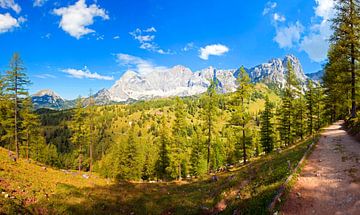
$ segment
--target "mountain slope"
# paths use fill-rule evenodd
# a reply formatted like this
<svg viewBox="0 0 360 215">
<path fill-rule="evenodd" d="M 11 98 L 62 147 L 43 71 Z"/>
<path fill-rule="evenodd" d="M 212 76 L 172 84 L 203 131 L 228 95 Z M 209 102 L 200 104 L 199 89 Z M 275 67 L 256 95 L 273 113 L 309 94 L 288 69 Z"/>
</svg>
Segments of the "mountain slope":
<svg viewBox="0 0 360 215">
<path fill-rule="evenodd" d="M 193 72 L 188 68 L 180 65 L 167 69 L 163 68 L 145 73 L 138 73 L 130 70 L 124 73 L 120 79 L 109 89 L 103 89 L 94 95 L 95 103 L 99 105 L 103 105 L 115 102 L 125 102 L 175 96 L 190 96 L 200 94 L 206 91 L 210 84 L 210 80 L 216 80 L 218 84 L 219 89 L 222 93 L 233 92 L 236 88 L 236 79 L 239 73 L 239 69 L 222 70 L 211 67 Z M 310 78 L 316 81 L 320 80 L 321 74 L 314 73 L 308 76 L 305 75 L 300 62 L 294 55 L 286 55 L 283 59 L 277 58 L 272 59 L 266 62 L 246 70 L 254 83 L 262 82 L 268 84 L 274 85 L 280 88 L 285 87 L 286 79 L 287 67 L 288 61 L 292 66 L 296 76 L 304 88 L 307 80 Z M 34 95 L 33 100 L 36 108 L 45 107 L 45 108 L 62 109 L 72 107 L 76 103 L 73 101 L 68 101 L 63 99 L 51 91 L 45 90 Z M 85 107 L 88 99 L 84 99 Z"/>
<path fill-rule="evenodd" d="M 65 104 L 65 100 L 53 91 L 49 89 L 45 89 L 38 92 L 31 96 L 32 97 L 32 101 L 36 109 L 41 108 L 58 109 L 62 109 L 66 106 Z"/>
</svg>

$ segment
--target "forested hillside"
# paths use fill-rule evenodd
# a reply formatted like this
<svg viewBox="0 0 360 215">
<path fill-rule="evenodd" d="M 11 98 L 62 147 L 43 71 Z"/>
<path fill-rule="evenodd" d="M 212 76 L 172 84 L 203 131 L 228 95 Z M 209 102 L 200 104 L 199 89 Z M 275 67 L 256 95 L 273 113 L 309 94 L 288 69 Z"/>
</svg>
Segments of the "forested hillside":
<svg viewBox="0 0 360 215">
<path fill-rule="evenodd" d="M 287 83 L 284 89 L 270 88 L 264 84 L 253 84 L 245 70 L 241 69 L 237 80 L 238 88 L 236 92 L 225 94 L 218 93 L 216 80 L 212 82 L 206 93 L 197 97 L 171 98 L 137 102 L 129 105 L 117 105 L 95 106 L 92 96 L 84 106 L 83 100 L 79 97 L 76 109 L 60 111 L 41 109 L 33 111 L 26 91 L 28 84 L 23 64 L 18 54 L 15 54 L 11 62 L 11 68 L 2 79 L 2 121 L 1 125 L 2 137 L 2 146 L 16 152 L 14 158 L 25 157 L 34 159 L 55 167 L 82 171 L 99 172 L 102 176 L 122 180 L 170 180 L 196 177 L 225 170 L 230 166 L 239 165 L 276 149 L 285 148 L 315 132 L 331 119 L 324 117 L 323 90 L 319 84 L 309 81 L 305 90 L 300 85 L 289 62 L 288 66 Z"/>
</svg>

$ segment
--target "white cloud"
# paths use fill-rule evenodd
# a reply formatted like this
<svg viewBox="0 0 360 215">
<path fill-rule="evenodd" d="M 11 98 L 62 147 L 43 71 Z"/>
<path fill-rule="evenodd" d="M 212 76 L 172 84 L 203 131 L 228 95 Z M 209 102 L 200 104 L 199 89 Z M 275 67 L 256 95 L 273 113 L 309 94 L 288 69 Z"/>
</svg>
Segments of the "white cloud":
<svg viewBox="0 0 360 215">
<path fill-rule="evenodd" d="M 47 0 L 34 0 L 33 5 L 35 7 L 40 7 L 44 5 Z"/>
<path fill-rule="evenodd" d="M 153 27 L 151 27 L 144 30 L 138 28 L 132 32 L 129 32 L 130 35 L 136 40 L 140 43 L 140 48 L 143 49 L 161 54 L 171 54 L 171 51 L 169 50 L 166 51 L 160 48 L 158 44 L 154 42 L 155 37 L 156 36 L 152 34 L 157 32 L 155 28 Z"/>
<path fill-rule="evenodd" d="M 21 12 L 21 8 L 17 3 L 16 4 L 14 0 L 0 0 L 0 7 L 6 9 L 10 8 L 11 9 L 15 11 L 16 13 L 20 13 Z"/>
<path fill-rule="evenodd" d="M 228 52 L 229 50 L 230 49 L 226 46 L 221 44 L 214 44 L 212 45 L 208 45 L 203 48 L 200 48 L 200 53 L 199 57 L 204 60 L 208 60 L 209 55 L 220 56 Z"/>
<path fill-rule="evenodd" d="M 276 2 L 272 2 L 270 1 L 268 2 L 267 2 L 264 9 L 262 14 L 263 16 L 267 14 L 271 11 L 277 7 L 277 3 Z"/>
<path fill-rule="evenodd" d="M 61 20 L 59 25 L 64 31 L 68 33 L 75 38 L 80 39 L 84 35 L 94 32 L 94 30 L 86 27 L 93 24 L 95 17 L 100 17 L 105 20 L 108 20 L 109 18 L 106 11 L 94 4 L 87 6 L 84 0 L 80 0 L 74 4 L 67 7 L 63 7 L 58 9 L 54 9 L 53 11 L 55 15 L 61 16 Z"/>
<path fill-rule="evenodd" d="M 62 70 L 64 72 L 70 75 L 70 77 L 72 77 L 80 79 L 87 78 L 91 79 L 106 80 L 113 80 L 115 79 L 111 76 L 104 76 L 97 73 L 91 73 L 86 66 L 83 70 L 79 70 L 70 68 Z"/>
<path fill-rule="evenodd" d="M 120 37 L 121 36 L 117 35 L 112 38 L 115 40 L 120 39 Z"/>
<path fill-rule="evenodd" d="M 4 14 L 0 14 L 0 34 L 3 33 L 9 32 L 18 27 L 20 27 L 20 24 L 26 21 L 26 19 L 22 17 L 20 17 L 17 19 L 13 17 L 8 13 Z"/>
<path fill-rule="evenodd" d="M 286 20 L 285 16 L 278 13 L 274 13 L 273 16 L 273 20 L 276 22 L 285 22 Z"/>
<path fill-rule="evenodd" d="M 304 29 L 304 28 L 299 21 L 294 24 L 290 24 L 289 26 L 281 27 L 276 27 L 276 36 L 274 37 L 274 41 L 277 42 L 280 48 L 292 48 L 295 46 L 294 45 L 298 44 L 301 37 L 301 35 Z"/>
<path fill-rule="evenodd" d="M 319 17 L 322 21 L 313 23 L 310 29 L 310 33 L 304 37 L 300 44 L 300 49 L 306 52 L 310 59 L 316 62 L 322 62 L 327 58 L 327 54 L 329 46 L 329 39 L 332 33 L 330 20 L 334 17 L 335 13 L 335 4 L 334 0 L 315 0 L 316 6 L 314 9 L 315 13 L 315 17 Z"/>
<path fill-rule="evenodd" d="M 51 74 L 38 74 L 40 75 L 35 75 L 35 77 L 42 79 L 55 78 L 57 77 Z"/>
<path fill-rule="evenodd" d="M 335 12 L 335 7 L 334 9 L 335 4 L 334 0 L 315 0 L 317 7 L 316 5 L 315 12 L 316 16 L 322 17 L 323 19 L 328 20 L 332 18 L 334 16 Z"/>
<path fill-rule="evenodd" d="M 195 48 L 193 47 L 195 46 L 193 42 L 189 42 L 191 43 L 187 43 L 181 50 L 185 52 L 189 51 Z"/>
<path fill-rule="evenodd" d="M 150 27 L 150 28 L 144 30 L 144 32 L 149 32 L 147 33 L 156 32 L 158 31 L 153 27 Z"/>
<path fill-rule="evenodd" d="M 153 63 L 147 60 L 142 59 L 142 58 L 126 54 L 120 53 L 116 55 L 118 63 L 123 66 L 124 66 L 128 67 L 128 71 L 129 70 L 136 72 L 140 74 L 146 74 L 150 73 L 154 71 L 165 71 L 169 69 L 167 67 L 159 66 L 154 65 Z"/>
</svg>

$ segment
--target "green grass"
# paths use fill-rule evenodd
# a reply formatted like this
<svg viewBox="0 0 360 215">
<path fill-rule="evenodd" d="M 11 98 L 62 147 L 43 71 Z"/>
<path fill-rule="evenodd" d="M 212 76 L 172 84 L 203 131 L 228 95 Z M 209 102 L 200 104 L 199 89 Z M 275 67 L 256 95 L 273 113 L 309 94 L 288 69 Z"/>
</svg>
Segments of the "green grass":
<svg viewBox="0 0 360 215">
<path fill-rule="evenodd" d="M 16 163 L 10 160 L 5 149 L 0 148 L 0 191 L 10 194 L 11 198 L 5 198 L 3 193 L 0 197 L 0 213 L 11 214 L 18 212 L 23 213 L 64 214 L 159 214 L 167 212 L 174 214 L 196 214 L 214 211 L 217 206 L 226 204 L 226 208 L 222 213 L 231 215 L 236 208 L 243 214 L 266 214 L 267 206 L 275 195 L 278 188 L 286 179 L 290 173 L 288 166 L 289 160 L 293 169 L 304 153 L 310 141 L 304 141 L 278 153 L 274 153 L 252 160 L 248 165 L 236 167 L 230 171 L 218 174 L 219 180 L 214 182 L 207 177 L 190 181 L 161 183 L 141 183 L 117 182 L 104 179 L 94 174 L 90 179 L 86 179 L 76 172 L 67 173 L 49 168 L 43 170 L 41 166 L 21 159 Z"/>
</svg>

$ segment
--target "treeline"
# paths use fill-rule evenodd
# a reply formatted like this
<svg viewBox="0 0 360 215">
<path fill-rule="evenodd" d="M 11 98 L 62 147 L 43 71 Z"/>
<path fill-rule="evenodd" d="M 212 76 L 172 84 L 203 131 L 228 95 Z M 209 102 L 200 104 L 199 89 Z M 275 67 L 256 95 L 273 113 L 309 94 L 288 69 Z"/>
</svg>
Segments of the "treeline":
<svg viewBox="0 0 360 215">
<path fill-rule="evenodd" d="M 325 73 L 324 76 L 325 101 L 327 113 L 333 121 L 339 119 L 350 119 L 350 121 L 356 120 L 357 116 L 357 105 L 359 101 L 358 90 L 359 82 L 358 77 L 359 73 L 360 51 L 360 0 L 336 0 L 336 13 L 334 18 L 332 21 L 332 29 L 334 32 L 330 41 L 331 42 L 328 54 L 328 61 L 324 68 Z"/>
</svg>

